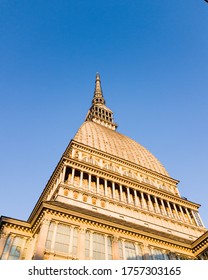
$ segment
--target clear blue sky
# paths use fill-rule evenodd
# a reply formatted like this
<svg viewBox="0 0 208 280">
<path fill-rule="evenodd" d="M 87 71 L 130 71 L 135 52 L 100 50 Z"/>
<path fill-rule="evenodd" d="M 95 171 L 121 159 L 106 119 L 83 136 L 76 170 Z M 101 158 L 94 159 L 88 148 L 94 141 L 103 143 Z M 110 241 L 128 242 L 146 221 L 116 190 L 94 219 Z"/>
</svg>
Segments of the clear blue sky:
<svg viewBox="0 0 208 280">
<path fill-rule="evenodd" d="M 181 195 L 202 205 L 199 212 L 208 228 L 208 186 L 207 182 L 208 166 L 208 30 L 208 4 L 203 0 L 107 0 L 103 1 L 69 0 L 0 0 L 0 137 L 0 173 L 1 185 L 0 214 L 19 219 L 27 219 L 55 167 L 66 147 L 84 120 L 92 99 L 96 72 L 100 72 L 104 96 L 108 105 L 114 112 L 115 120 L 119 125 L 118 131 L 137 141 L 151 151 L 162 163 L 173 178 L 180 180 L 179 187 Z"/>
</svg>

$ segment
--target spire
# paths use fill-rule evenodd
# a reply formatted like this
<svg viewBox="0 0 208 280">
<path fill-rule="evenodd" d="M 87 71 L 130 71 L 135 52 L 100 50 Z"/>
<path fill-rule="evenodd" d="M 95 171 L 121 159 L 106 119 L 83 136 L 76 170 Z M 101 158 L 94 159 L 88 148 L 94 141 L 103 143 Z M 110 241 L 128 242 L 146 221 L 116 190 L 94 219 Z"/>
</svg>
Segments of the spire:
<svg viewBox="0 0 208 280">
<path fill-rule="evenodd" d="M 92 104 L 100 103 L 101 104 L 105 104 L 105 100 L 104 100 L 102 91 L 100 77 L 99 73 L 97 73 L 96 76 L 95 84 L 94 97 L 92 101 Z"/>
<path fill-rule="evenodd" d="M 92 121 L 99 124 L 104 126 L 113 130 L 116 130 L 117 126 L 114 122 L 113 117 L 113 113 L 110 109 L 106 107 L 105 103 L 105 99 L 104 99 L 101 86 L 101 82 L 99 73 L 97 73 L 96 76 L 95 84 L 94 95 L 91 108 L 90 108 L 86 117 L 86 121 Z"/>
</svg>

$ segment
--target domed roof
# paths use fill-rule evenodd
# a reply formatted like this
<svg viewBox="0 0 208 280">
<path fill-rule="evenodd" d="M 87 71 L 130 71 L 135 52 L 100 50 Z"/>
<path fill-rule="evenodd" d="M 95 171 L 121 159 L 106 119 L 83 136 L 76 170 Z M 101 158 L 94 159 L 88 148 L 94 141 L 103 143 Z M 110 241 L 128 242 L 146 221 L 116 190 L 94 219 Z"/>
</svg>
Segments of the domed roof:
<svg viewBox="0 0 208 280">
<path fill-rule="evenodd" d="M 154 156 L 145 148 L 141 145 L 135 141 L 124 135 L 116 131 L 102 125 L 89 120 L 84 122 L 79 129 L 74 138 L 74 140 L 88 146 L 107 153 L 120 158 L 126 160 L 144 167 L 164 175 L 169 176 L 169 175 L 165 169 L 155 156 Z"/>
</svg>

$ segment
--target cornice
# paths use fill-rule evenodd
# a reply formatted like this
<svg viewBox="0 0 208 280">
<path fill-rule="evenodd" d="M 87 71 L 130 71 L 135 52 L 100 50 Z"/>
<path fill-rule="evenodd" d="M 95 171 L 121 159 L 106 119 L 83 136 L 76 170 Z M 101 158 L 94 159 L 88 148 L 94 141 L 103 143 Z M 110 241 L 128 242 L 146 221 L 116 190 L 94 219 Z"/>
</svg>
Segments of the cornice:
<svg viewBox="0 0 208 280">
<path fill-rule="evenodd" d="M 0 227 L 3 231 L 4 228 L 9 228 L 15 230 L 17 230 L 28 233 L 31 233 L 31 227 L 30 223 L 21 220 L 15 219 L 8 217 L 2 216 L 0 219 Z"/>
<path fill-rule="evenodd" d="M 206 231 L 206 232 L 195 241 L 194 241 L 192 245 L 193 247 L 193 254 L 194 252 L 197 256 L 198 255 L 204 251 L 204 250 L 208 250 L 208 231 Z"/>
</svg>

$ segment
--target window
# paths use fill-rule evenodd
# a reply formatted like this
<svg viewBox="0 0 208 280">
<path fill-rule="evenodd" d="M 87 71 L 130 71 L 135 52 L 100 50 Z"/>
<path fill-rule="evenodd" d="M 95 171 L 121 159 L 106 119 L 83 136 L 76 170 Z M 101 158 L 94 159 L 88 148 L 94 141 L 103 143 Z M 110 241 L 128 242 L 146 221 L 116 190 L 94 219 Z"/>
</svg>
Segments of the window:
<svg viewBox="0 0 208 280">
<path fill-rule="evenodd" d="M 194 211 L 193 212 L 193 213 L 197 222 L 197 225 L 201 227 L 203 227 L 203 225 L 200 217 L 198 212 Z"/>
<path fill-rule="evenodd" d="M 104 235 L 95 233 L 93 235 L 93 259 L 98 260 L 104 260 L 105 258 L 105 242 Z"/>
<path fill-rule="evenodd" d="M 86 258 L 97 260 L 104 260 L 108 259 L 111 260 L 112 258 L 112 242 L 110 236 L 106 236 L 103 234 L 87 231 L 86 230 L 85 237 L 85 254 Z"/>
<path fill-rule="evenodd" d="M 21 259 L 21 252 L 23 248 L 24 242 L 24 238 L 22 237 L 17 236 L 15 237 L 9 236 L 6 242 L 2 256 L 2 260 L 8 259 L 9 260 L 17 260 Z"/>
<path fill-rule="evenodd" d="M 61 252 L 68 253 L 69 248 L 70 236 L 70 227 L 66 225 L 58 224 L 57 228 L 55 241 L 54 244 L 54 250 L 57 251 Z"/>
<path fill-rule="evenodd" d="M 130 241 L 121 241 L 120 239 L 119 244 L 119 249 L 120 259 L 133 260 L 141 260 L 143 259 L 142 255 L 142 251 L 140 245 Z"/>
<path fill-rule="evenodd" d="M 136 252 L 135 245 L 131 242 L 125 242 L 125 251 L 126 259 L 131 260 L 135 260 L 136 258 Z"/>
<path fill-rule="evenodd" d="M 53 222 L 50 224 L 46 243 L 46 249 L 51 250 L 62 253 L 75 255 L 77 254 L 78 236 L 78 229 L 65 224 L 57 223 Z"/>
<path fill-rule="evenodd" d="M 169 255 L 161 250 L 159 249 L 152 249 L 152 253 L 154 261 L 155 260 L 167 260 L 169 259 Z"/>
</svg>

